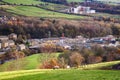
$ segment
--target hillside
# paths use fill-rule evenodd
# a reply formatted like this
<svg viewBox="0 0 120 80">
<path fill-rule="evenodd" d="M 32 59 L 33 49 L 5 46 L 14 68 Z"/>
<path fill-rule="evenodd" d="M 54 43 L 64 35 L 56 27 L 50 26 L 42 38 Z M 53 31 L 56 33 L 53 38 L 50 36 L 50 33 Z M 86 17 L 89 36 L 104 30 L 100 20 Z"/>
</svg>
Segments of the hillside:
<svg viewBox="0 0 120 80">
<path fill-rule="evenodd" d="M 18 0 L 5 0 L 3 1 L 11 3 L 15 3 L 20 4 L 18 3 L 27 4 L 36 4 L 45 3 L 40 1 L 34 0 L 20 0 L 22 1 Z M 73 0 L 75 1 L 71 0 L 66 0 L 69 2 L 83 2 L 85 0 Z"/>
<path fill-rule="evenodd" d="M 107 2 L 120 3 L 120 0 L 94 0 L 97 1 Z M 75 1 L 71 0 L 66 0 L 69 2 L 84 2 L 86 0 L 73 0 Z"/>
<path fill-rule="evenodd" d="M 46 54 L 36 54 L 23 58 L 23 59 L 11 61 L 4 64 L 0 66 L 0 71 L 4 71 L 15 70 L 27 70 L 34 69 L 38 68 L 41 62 L 42 61 L 38 59 L 43 59 L 47 56 L 49 56 L 49 58 L 57 58 L 60 53 L 54 53 L 50 55 Z M 96 69 L 107 68 L 120 63 L 120 61 L 112 61 L 110 62 L 106 62 L 94 64 L 80 66 L 79 69 Z"/>
<path fill-rule="evenodd" d="M 120 3 L 120 0 L 96 0 L 98 1 L 107 2 L 111 2 Z"/>
<path fill-rule="evenodd" d="M 6 7 L 2 7 L 5 8 L 7 12 L 12 13 L 17 15 L 28 16 L 38 17 L 51 18 L 60 18 L 73 19 L 77 19 L 86 18 L 83 16 L 72 15 L 61 13 L 50 11 L 36 7 L 28 6 L 4 6 Z"/>
<path fill-rule="evenodd" d="M 45 3 L 40 1 L 34 0 L 3 0 L 6 2 L 14 4 L 14 3 L 17 4 L 27 4 L 25 5 L 30 4 L 38 4 Z"/>
<path fill-rule="evenodd" d="M 59 10 L 57 11 L 62 10 L 66 8 L 67 8 L 67 6 L 59 4 L 56 4 L 45 2 L 40 1 L 36 0 L 4 0 L 5 3 L 10 3 L 11 4 L 23 6 L 23 5 L 27 6 L 25 5 L 30 6 L 31 5 L 32 6 L 36 6 L 34 7 L 39 6 L 46 9 L 55 10 Z"/>
<path fill-rule="evenodd" d="M 43 8 L 46 8 L 52 10 L 59 10 L 57 11 L 62 10 L 66 8 L 67 8 L 67 6 L 60 4 L 56 4 L 45 2 L 40 1 L 36 0 L 4 0 L 5 3 L 8 3 L 22 6 L 23 5 L 28 5 L 35 6 L 39 6 Z"/>
<path fill-rule="evenodd" d="M 84 16 L 72 15 L 62 13 L 56 12 L 55 11 L 63 10 L 67 8 L 67 6 L 57 4 L 59 5 L 56 4 L 48 3 L 47 3 L 39 1 L 33 0 L 4 0 L 4 2 L 6 2 L 15 5 L 13 6 L 9 6 L 11 5 L 5 6 L 7 5 L 3 6 L 0 7 L 5 8 L 8 13 L 13 13 L 11 14 L 26 16 L 38 17 L 53 18 L 59 18 L 74 19 L 79 19 L 84 18 Z M 39 5 L 39 7 L 35 7 L 38 5 Z"/>
<path fill-rule="evenodd" d="M 120 71 L 108 71 L 110 70 L 106 71 L 102 70 L 103 71 L 99 70 L 83 70 L 73 69 L 71 70 L 31 70 L 21 71 L 5 72 L 0 73 L 0 80 L 120 80 L 119 73 L 120 75 Z"/>
<path fill-rule="evenodd" d="M 105 62 L 94 64 L 92 64 L 80 66 L 80 69 L 102 69 L 106 68 L 107 70 L 107 68 L 110 69 L 111 67 L 112 66 L 120 63 L 120 61 L 112 61 L 110 62 Z"/>
<path fill-rule="evenodd" d="M 8 62 L 0 66 L 0 71 L 4 71 L 15 70 L 19 70 L 20 69 L 25 70 L 35 69 L 38 68 L 41 62 L 40 63 L 39 58 L 44 59 L 45 55 L 46 56 L 48 55 L 40 54 L 35 54 L 30 56 L 23 58 L 25 59 L 16 60 Z M 54 53 L 56 54 L 52 53 L 54 54 L 49 55 L 49 58 L 53 57 L 57 58 L 58 54 L 61 54 L 59 53 Z M 18 68 L 19 68 L 19 69 L 18 69 Z"/>
<path fill-rule="evenodd" d="M 66 0 L 69 2 L 84 2 L 86 0 Z"/>
<path fill-rule="evenodd" d="M 16 7 L 8 6 L 10 7 L 6 7 L 7 11 L 18 15 L 29 16 L 39 17 L 52 18 L 63 18 L 72 19 L 76 19 L 85 18 L 81 16 L 79 16 L 66 14 L 55 12 L 50 11 L 43 9 L 35 7 L 30 6 L 32 7 L 28 6 L 14 6 Z M 28 12 L 29 12 L 29 13 L 28 14 Z"/>
</svg>

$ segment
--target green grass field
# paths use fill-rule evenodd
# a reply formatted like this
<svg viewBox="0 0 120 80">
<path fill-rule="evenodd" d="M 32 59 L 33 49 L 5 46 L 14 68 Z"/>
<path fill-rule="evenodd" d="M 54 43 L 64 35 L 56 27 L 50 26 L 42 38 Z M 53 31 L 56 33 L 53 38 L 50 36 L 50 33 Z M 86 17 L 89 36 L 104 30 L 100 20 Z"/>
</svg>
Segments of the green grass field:
<svg viewBox="0 0 120 80">
<path fill-rule="evenodd" d="M 120 61 L 113 61 L 109 62 L 105 62 L 94 64 L 92 64 L 80 66 L 80 69 L 88 69 L 86 70 L 90 69 L 88 70 L 93 69 L 91 70 L 95 69 L 110 68 L 108 67 L 110 67 L 117 64 L 120 64 Z"/>
<path fill-rule="evenodd" d="M 60 18 L 73 19 L 81 19 L 86 17 L 83 16 L 72 15 L 60 13 L 56 12 L 50 11 L 43 9 L 35 7 L 25 6 L 13 6 L 15 7 L 11 6 L 7 6 L 9 7 L 4 7 L 8 10 L 7 11 L 18 15 L 29 16 L 38 17 L 51 18 Z"/>
<path fill-rule="evenodd" d="M 113 6 L 118 5 L 120 5 L 117 3 L 120 3 L 120 0 L 98 0 L 96 1 L 101 1 L 101 2 L 111 5 L 115 5 Z"/>
<path fill-rule="evenodd" d="M 5 2 L 13 4 L 17 4 L 30 5 L 38 5 L 42 7 L 45 8 L 53 10 L 59 10 L 57 11 L 62 10 L 67 8 L 67 6 L 58 4 L 48 3 L 46 4 L 48 5 L 44 5 L 45 4 L 47 3 L 45 2 L 44 2 L 36 0 L 4 0 Z M 42 5 L 40 5 L 38 4 L 44 4 Z"/>
<path fill-rule="evenodd" d="M 55 12 L 50 11 L 35 7 L 25 6 L 16 6 L 12 7 L 14 6 L 8 6 L 10 7 L 6 7 L 8 12 L 9 12 L 19 15 L 28 16 L 37 17 L 52 18 L 60 18 L 75 19 L 80 19 L 85 17 L 79 16 L 66 14 Z M 28 4 L 26 5 L 32 4 L 36 4 L 45 3 L 40 1 L 34 0 L 3 0 L 6 2 L 14 4 L 14 3 L 19 4 Z M 49 5 L 43 6 L 42 7 L 53 10 L 62 10 L 66 8 L 66 6 L 60 5 L 49 3 Z"/>
<path fill-rule="evenodd" d="M 54 54 L 50 55 L 52 56 L 48 55 L 40 54 L 36 54 L 29 56 L 22 60 L 18 60 L 12 61 L 6 63 L 0 67 L 0 71 L 2 69 L 8 68 L 9 65 L 9 68 L 11 63 L 12 66 L 10 67 L 15 68 L 17 68 L 14 66 L 19 66 L 19 64 L 17 63 L 24 64 L 25 62 L 24 68 L 23 66 L 22 70 L 10 71 L 4 72 L 0 72 L 0 80 L 120 80 L 119 73 L 120 75 L 120 71 L 108 70 L 88 70 L 89 69 L 98 69 L 103 67 L 107 67 L 120 63 L 120 61 L 104 62 L 105 63 L 92 64 L 85 66 L 80 66 L 80 68 L 74 69 L 75 68 L 67 69 L 60 69 L 56 70 L 50 69 L 36 69 L 37 67 L 40 63 L 39 59 L 45 58 L 46 56 L 57 58 L 57 56 L 61 53 L 58 53 Z M 86 70 L 82 70 L 84 69 L 88 69 Z"/>
<path fill-rule="evenodd" d="M 10 3 L 23 4 L 36 4 L 45 3 L 40 1 L 34 0 L 3 0 L 6 2 Z M 66 0 L 69 2 L 83 2 L 85 0 Z"/>
<path fill-rule="evenodd" d="M 10 71 L 19 70 L 24 70 L 37 69 L 38 67 L 41 63 L 42 62 L 38 59 L 43 59 L 44 61 L 44 57 L 49 56 L 49 58 L 57 58 L 60 53 L 54 53 L 50 55 L 44 54 L 36 54 L 23 58 L 25 59 L 15 60 L 7 62 L 4 64 L 0 66 L 0 71 L 7 71 L 12 70 Z M 17 69 L 18 68 L 20 69 Z"/>
<path fill-rule="evenodd" d="M 58 57 L 60 53 L 54 53 L 50 55 L 42 54 L 36 54 L 26 57 L 23 59 L 18 60 L 10 61 L 0 66 L 0 71 L 8 71 L 12 70 L 10 71 L 19 70 L 26 70 L 37 69 L 41 63 L 41 60 L 40 59 L 44 60 L 45 57 L 49 57 L 50 59 L 53 58 L 57 58 Z M 106 67 L 104 68 L 109 67 L 110 67 L 116 64 L 119 64 L 120 62 L 120 61 L 113 61 L 109 62 L 106 62 L 94 64 L 87 65 L 83 65 L 78 68 L 82 70 L 83 68 L 83 70 L 85 69 L 89 70 L 87 69 L 91 70 L 96 69 L 100 69 Z"/>
<path fill-rule="evenodd" d="M 1 72 L 0 75 L 0 80 L 120 80 L 120 75 L 119 77 L 120 71 L 111 71 L 113 70 L 109 71 L 111 70 L 106 71 L 102 70 L 82 70 L 76 69 L 73 69 L 69 70 L 29 70 L 21 71 L 5 72 Z"/>
<path fill-rule="evenodd" d="M 100 16 L 107 17 L 116 18 L 120 18 L 120 15 L 116 15 L 105 13 L 98 13 L 96 14 L 89 14 L 92 16 L 99 17 Z"/>
<path fill-rule="evenodd" d="M 86 0 L 66 0 L 69 2 L 84 2 Z"/>
<path fill-rule="evenodd" d="M 119 2 L 120 4 L 120 0 L 96 0 L 98 1 L 109 2 L 114 2 L 118 3 Z"/>
<path fill-rule="evenodd" d="M 32 4 L 38 4 L 43 3 L 43 2 L 35 0 L 3 0 L 6 2 L 14 4 L 14 3 L 17 4 L 27 4 L 25 5 Z"/>
</svg>

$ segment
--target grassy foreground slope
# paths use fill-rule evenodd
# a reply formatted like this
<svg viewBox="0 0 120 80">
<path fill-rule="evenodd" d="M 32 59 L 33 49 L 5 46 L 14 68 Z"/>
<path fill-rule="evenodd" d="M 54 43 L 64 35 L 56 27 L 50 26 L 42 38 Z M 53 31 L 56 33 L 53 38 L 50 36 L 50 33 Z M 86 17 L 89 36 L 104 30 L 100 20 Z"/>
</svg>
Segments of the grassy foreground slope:
<svg viewBox="0 0 120 80">
<path fill-rule="evenodd" d="M 21 60 L 20 58 L 20 60 L 16 60 L 8 62 L 0 66 L 0 71 L 7 71 L 22 70 L 29 70 L 38 68 L 41 62 L 42 61 L 38 59 L 40 59 L 44 60 L 44 57 L 47 57 L 48 55 L 49 59 L 53 58 L 57 58 L 58 57 L 60 53 L 54 53 L 50 55 L 40 54 L 36 54 L 26 57 L 25 58 Z M 106 62 L 94 64 L 86 65 L 79 66 L 81 67 L 78 69 L 90 69 L 88 70 L 98 69 L 107 68 L 120 63 L 120 61 L 112 61 L 110 62 Z"/>
<path fill-rule="evenodd" d="M 0 66 L 0 71 L 5 71 L 14 70 L 18 70 L 15 68 L 19 67 L 16 65 L 23 65 L 22 68 L 19 68 L 24 70 L 29 69 L 36 69 L 40 62 L 37 61 L 39 60 L 37 60 L 39 56 L 39 54 L 34 54 L 36 55 L 29 56 L 21 60 L 16 60 L 8 62 L 7 62 L 4 64 Z M 10 65 L 12 68 L 10 70 Z M 25 65 L 24 66 L 24 64 L 25 64 Z M 12 66 L 12 65 L 13 65 L 14 66 Z"/>
<path fill-rule="evenodd" d="M 28 16 L 39 17 L 52 18 L 61 18 L 74 19 L 80 19 L 85 17 L 82 16 L 72 15 L 60 13 L 46 10 L 44 9 L 39 8 L 30 6 L 16 6 L 12 7 L 14 6 L 10 6 L 8 7 L 4 7 L 6 8 L 8 12 L 14 13 L 19 15 Z"/>
<path fill-rule="evenodd" d="M 119 73 L 120 75 L 120 71 L 111 71 L 107 70 L 109 71 L 99 70 L 82 70 L 76 69 L 72 69 L 70 70 L 30 70 L 20 71 L 8 72 L 4 72 L 0 73 L 0 80 L 120 80 Z"/>
<path fill-rule="evenodd" d="M 112 61 L 110 62 L 104 62 L 95 64 L 91 64 L 82 66 L 79 67 L 82 69 L 93 69 L 91 70 L 95 69 L 99 69 L 112 67 L 113 65 L 120 64 L 120 61 Z"/>
<path fill-rule="evenodd" d="M 113 2 L 120 3 L 120 0 L 96 0 L 98 1 L 109 2 Z"/>
<path fill-rule="evenodd" d="M 21 70 L 27 70 L 39 68 L 37 67 L 40 65 L 41 61 L 38 59 L 43 59 L 44 61 L 44 57 L 49 56 L 50 60 L 52 58 L 57 58 L 60 53 L 54 53 L 49 55 L 45 54 L 36 54 L 23 58 L 23 59 L 11 61 L 7 62 L 4 64 L 0 66 L 0 71 L 8 71 Z"/>
</svg>

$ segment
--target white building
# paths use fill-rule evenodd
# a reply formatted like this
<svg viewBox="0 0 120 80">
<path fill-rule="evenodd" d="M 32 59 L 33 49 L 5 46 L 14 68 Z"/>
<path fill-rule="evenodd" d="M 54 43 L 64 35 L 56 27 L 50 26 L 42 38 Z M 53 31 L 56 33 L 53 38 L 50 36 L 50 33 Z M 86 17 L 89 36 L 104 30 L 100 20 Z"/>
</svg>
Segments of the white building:
<svg viewBox="0 0 120 80">
<path fill-rule="evenodd" d="M 0 40 L 3 41 L 7 41 L 8 39 L 8 37 L 6 36 L 0 36 Z"/>
<path fill-rule="evenodd" d="M 17 38 L 17 34 L 13 33 L 9 35 L 9 39 L 16 40 Z"/>
<path fill-rule="evenodd" d="M 90 14 L 91 12 L 92 14 L 97 12 L 94 10 L 90 10 Z"/>
<path fill-rule="evenodd" d="M 80 6 L 79 6 L 75 8 L 73 7 L 70 8 L 70 10 L 69 8 L 67 12 L 69 13 L 82 14 L 92 14 L 97 12 L 95 10 L 91 10 L 90 7 Z"/>
<path fill-rule="evenodd" d="M 28 45 L 32 45 L 31 46 L 37 45 L 41 42 L 40 41 L 39 39 L 30 39 L 26 41 L 30 44 Z"/>
<path fill-rule="evenodd" d="M 26 46 L 24 44 L 20 44 L 19 46 L 18 44 L 18 50 L 22 50 L 26 49 Z"/>
</svg>

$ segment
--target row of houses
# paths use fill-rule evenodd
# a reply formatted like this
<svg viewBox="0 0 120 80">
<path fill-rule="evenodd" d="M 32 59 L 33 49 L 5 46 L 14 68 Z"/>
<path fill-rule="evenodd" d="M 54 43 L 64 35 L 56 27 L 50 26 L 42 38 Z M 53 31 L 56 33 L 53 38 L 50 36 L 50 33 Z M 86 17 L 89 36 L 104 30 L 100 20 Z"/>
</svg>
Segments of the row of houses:
<svg viewBox="0 0 120 80">
<path fill-rule="evenodd" d="M 97 44 L 101 46 L 102 47 L 111 47 L 111 46 L 115 47 L 120 45 L 119 42 L 114 36 L 110 35 L 103 37 L 98 37 L 92 38 L 88 39 L 90 38 L 85 38 L 81 36 L 77 36 L 76 38 L 69 38 L 65 37 L 55 38 L 50 38 L 34 39 L 30 39 L 26 40 L 24 44 L 16 44 L 15 40 L 17 39 L 17 35 L 13 33 L 8 36 L 0 36 L 0 51 L 2 52 L 6 50 L 10 50 L 12 46 L 13 47 L 16 46 L 16 48 L 14 49 L 19 50 L 23 50 L 27 48 L 28 50 L 28 48 L 31 49 L 36 49 L 34 50 L 39 49 L 42 47 L 44 47 L 48 44 L 53 44 L 57 46 L 63 47 L 65 49 L 73 49 L 76 47 L 74 46 L 83 47 L 90 48 L 95 45 Z"/>
<path fill-rule="evenodd" d="M 4 52 L 11 49 L 11 48 L 16 47 L 18 51 L 19 50 L 22 50 L 26 48 L 25 45 L 26 44 L 16 44 L 16 42 L 15 42 L 17 39 L 17 34 L 11 33 L 13 34 L 11 34 L 7 36 L 0 36 L 0 51 L 3 52 L 4 50 Z"/>
<path fill-rule="evenodd" d="M 66 49 L 73 49 L 75 45 L 76 46 L 90 48 L 95 45 L 97 44 L 98 45 L 102 47 L 112 47 L 110 46 L 116 47 L 120 45 L 119 42 L 120 41 L 117 41 L 115 37 L 111 35 L 109 35 L 104 37 L 100 37 L 90 38 L 90 39 L 82 37 L 83 36 L 78 36 L 75 38 L 66 38 L 68 37 L 60 38 L 50 38 L 36 39 L 32 39 L 27 41 L 31 44 L 29 48 L 32 48 L 30 49 L 35 48 L 37 48 L 35 49 L 42 47 L 47 44 L 53 44 L 57 46 L 60 46 Z"/>
</svg>

